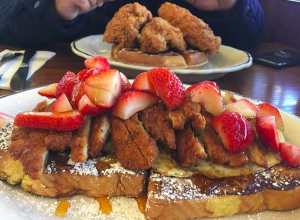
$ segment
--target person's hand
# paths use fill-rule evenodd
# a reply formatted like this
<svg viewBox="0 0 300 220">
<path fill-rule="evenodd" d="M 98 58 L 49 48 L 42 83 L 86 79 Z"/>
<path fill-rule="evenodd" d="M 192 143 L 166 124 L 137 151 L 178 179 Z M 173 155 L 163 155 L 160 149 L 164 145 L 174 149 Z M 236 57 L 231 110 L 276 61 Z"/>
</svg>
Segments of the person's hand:
<svg viewBox="0 0 300 220">
<path fill-rule="evenodd" d="M 200 10 L 205 11 L 223 11 L 231 9 L 235 4 L 236 4 L 237 0 L 183 0 L 193 5 Z"/>
<path fill-rule="evenodd" d="M 55 4 L 52 9 L 52 12 L 56 20 L 65 20 L 69 21 L 75 19 L 78 15 L 90 12 L 91 11 L 98 7 L 102 6 L 104 2 L 113 1 L 115 0 L 55 0 Z"/>
</svg>

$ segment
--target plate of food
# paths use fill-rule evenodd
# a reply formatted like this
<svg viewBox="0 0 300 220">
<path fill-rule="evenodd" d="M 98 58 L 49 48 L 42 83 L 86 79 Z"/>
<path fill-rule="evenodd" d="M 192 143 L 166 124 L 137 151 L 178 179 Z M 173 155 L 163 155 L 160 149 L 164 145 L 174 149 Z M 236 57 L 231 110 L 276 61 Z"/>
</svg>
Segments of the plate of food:
<svg viewBox="0 0 300 220">
<path fill-rule="evenodd" d="M 191 219 L 216 218 L 248 220 L 253 219 L 300 219 L 300 163 L 300 143 L 295 131 L 300 129 L 300 121 L 298 117 L 279 110 L 269 104 L 256 101 L 228 91 L 222 91 L 216 83 L 207 81 L 190 86 L 182 84 L 179 78 L 170 70 L 161 68 L 152 69 L 137 76 L 131 83 L 120 71 L 110 68 L 107 60 L 102 57 L 93 57 L 85 61 L 86 68 L 77 75 L 69 71 L 58 83 L 12 94 L 0 98 L 0 121 L 3 126 L 0 131 L 0 182 L 0 203 L 1 219 L 75 219 Z M 176 96 L 167 96 L 176 92 Z"/>
<path fill-rule="evenodd" d="M 215 35 L 208 25 L 198 18 L 194 16 L 187 10 L 176 5 L 168 3 L 163 4 L 158 11 L 159 17 L 152 17 L 152 13 L 143 6 L 135 3 L 123 6 L 114 16 L 111 21 L 107 24 L 106 29 L 103 35 L 94 35 L 85 37 L 74 41 L 71 44 L 72 51 L 76 54 L 85 58 L 98 55 L 104 56 L 109 60 L 111 65 L 130 70 L 125 71 L 129 77 L 135 77 L 137 72 L 132 73 L 132 70 L 145 71 L 153 67 L 159 67 L 170 68 L 177 74 L 186 81 L 194 81 L 213 79 L 219 78 L 230 72 L 237 71 L 252 65 L 252 58 L 249 53 L 227 46 L 221 44 L 221 38 Z M 189 28 L 185 27 L 189 24 Z M 141 13 L 134 13 L 137 11 Z"/>
</svg>

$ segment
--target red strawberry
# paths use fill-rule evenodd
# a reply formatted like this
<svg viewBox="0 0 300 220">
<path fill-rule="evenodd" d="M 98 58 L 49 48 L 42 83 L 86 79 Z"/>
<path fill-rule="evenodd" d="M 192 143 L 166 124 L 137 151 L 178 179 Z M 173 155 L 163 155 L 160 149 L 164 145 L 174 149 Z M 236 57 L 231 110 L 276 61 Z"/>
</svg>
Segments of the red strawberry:
<svg viewBox="0 0 300 220">
<path fill-rule="evenodd" d="M 57 88 L 58 83 L 53 83 L 55 84 L 51 84 L 46 87 L 43 88 L 38 91 L 38 94 L 42 96 L 44 96 L 51 99 L 52 98 L 56 98 Z"/>
<path fill-rule="evenodd" d="M 82 81 L 85 77 L 88 71 L 88 69 L 84 69 L 80 71 L 77 73 L 78 80 Z"/>
<path fill-rule="evenodd" d="M 213 86 L 218 92 L 221 96 L 221 91 L 219 85 L 216 83 L 212 81 L 203 81 L 202 83 L 204 84 Z"/>
<path fill-rule="evenodd" d="M 159 101 L 160 99 L 156 96 L 152 95 L 152 94 L 140 91 L 130 91 L 121 95 L 112 109 L 112 114 L 125 120 L 129 118 L 134 114 L 139 111 L 143 110 Z"/>
<path fill-rule="evenodd" d="M 294 145 L 284 142 L 279 144 L 280 153 L 283 160 L 284 160 L 290 165 L 294 167 L 300 167 L 300 148 Z"/>
<path fill-rule="evenodd" d="M 99 56 L 95 56 L 86 60 L 85 61 L 85 66 L 89 69 L 96 68 L 102 70 L 106 70 L 110 69 L 110 66 L 108 61 L 105 57 Z"/>
<path fill-rule="evenodd" d="M 80 82 L 76 84 L 73 89 L 71 96 L 71 103 L 74 107 L 78 107 L 78 103 L 79 101 L 85 93 L 84 92 L 83 86 L 84 82 Z"/>
<path fill-rule="evenodd" d="M 53 113 L 59 113 L 71 111 L 73 110 L 71 105 L 65 94 L 64 93 L 54 102 L 52 110 Z"/>
<path fill-rule="evenodd" d="M 209 81 L 204 81 L 191 86 L 187 89 L 187 91 L 190 95 L 193 102 L 197 102 L 202 104 L 208 112 L 216 116 L 220 114 L 224 111 L 223 100 L 218 88 L 217 87 L 212 85 L 213 84 Z"/>
<path fill-rule="evenodd" d="M 83 95 L 78 104 L 78 110 L 83 114 L 90 115 L 94 116 L 105 112 L 108 111 L 108 108 L 101 107 L 96 105 L 85 95 Z"/>
<path fill-rule="evenodd" d="M 77 111 L 71 111 L 69 112 L 62 113 L 40 112 L 30 112 L 20 113 L 15 117 L 14 124 L 16 126 L 34 128 L 39 128 L 52 130 L 63 131 L 67 131 L 74 130 L 82 126 L 83 122 L 83 117 L 81 113 Z"/>
<path fill-rule="evenodd" d="M 238 113 L 232 112 L 225 112 L 217 116 L 212 120 L 211 125 L 216 131 L 219 135 L 224 145 L 228 150 L 229 152 L 234 153 L 238 153 L 243 151 L 253 143 L 255 137 L 255 133 L 250 124 L 248 120 Z"/>
<path fill-rule="evenodd" d="M 121 79 L 122 81 L 121 94 L 122 94 L 124 93 L 132 90 L 132 86 L 128 79 L 124 74 L 120 72 Z"/>
<path fill-rule="evenodd" d="M 114 70 L 111 70 L 101 71 L 101 73 L 94 75 L 91 76 L 85 79 L 85 85 L 83 86 L 85 93 L 92 101 L 96 105 L 104 107 L 109 108 L 113 105 L 115 101 L 119 96 L 121 92 L 122 81 L 121 78 L 120 74 L 118 70 L 112 69 Z"/>
<path fill-rule="evenodd" d="M 279 141 L 278 134 L 276 128 L 275 120 L 275 116 L 260 116 L 262 117 L 258 117 L 256 121 L 256 129 L 259 136 L 263 143 L 275 151 L 279 152 Z"/>
<path fill-rule="evenodd" d="M 180 80 L 175 74 L 175 73 L 168 69 L 159 68 L 155 68 L 148 71 L 148 76 L 153 84 L 157 94 L 159 96 L 169 109 L 174 109 L 181 106 L 185 100 L 186 98 L 186 91 L 184 86 Z"/>
<path fill-rule="evenodd" d="M 56 98 L 58 98 L 64 93 L 65 93 L 68 99 L 71 100 L 71 95 L 74 87 L 79 81 L 75 73 L 68 71 L 64 76 L 59 82 L 57 86 L 57 89 Z"/>
<path fill-rule="evenodd" d="M 240 113 L 243 116 L 247 118 L 256 118 L 258 114 L 259 111 L 257 106 L 248 100 L 246 99 L 241 99 L 236 102 L 229 104 L 228 104 L 224 106 L 226 110 L 227 111 Z"/>
<path fill-rule="evenodd" d="M 139 74 L 134 80 L 132 86 L 132 90 L 141 91 L 149 92 L 150 93 L 154 95 L 158 95 L 155 90 L 154 86 L 149 77 L 148 72 L 146 72 Z"/>
<path fill-rule="evenodd" d="M 284 126 L 282 118 L 280 114 L 280 113 L 277 108 L 270 104 L 266 103 L 263 103 L 258 105 L 259 111 L 258 117 L 265 116 L 275 116 L 275 121 L 277 129 L 281 130 L 282 131 L 284 130 Z"/>
<path fill-rule="evenodd" d="M 1 113 L 0 111 L 0 129 L 8 122 L 12 119 L 13 119 L 13 117 L 4 113 Z"/>
</svg>

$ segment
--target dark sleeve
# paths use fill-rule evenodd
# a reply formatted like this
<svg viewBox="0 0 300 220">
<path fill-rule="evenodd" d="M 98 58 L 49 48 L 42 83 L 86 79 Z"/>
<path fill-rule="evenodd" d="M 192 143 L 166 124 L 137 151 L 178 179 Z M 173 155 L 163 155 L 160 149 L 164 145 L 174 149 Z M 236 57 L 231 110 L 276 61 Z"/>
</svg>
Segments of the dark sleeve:
<svg viewBox="0 0 300 220">
<path fill-rule="evenodd" d="M 81 30 L 84 25 L 86 19 L 86 15 L 79 16 L 74 20 L 70 22 L 60 24 L 55 22 L 50 13 L 50 2 L 53 0 L 2 0 L 0 3 L 0 43 L 4 44 L 24 47 L 29 46 L 34 46 L 51 42 L 63 40 L 77 35 Z"/>
<path fill-rule="evenodd" d="M 257 0 L 237 0 L 236 6 L 232 10 L 225 12 L 198 12 L 198 16 L 204 20 L 209 25 L 216 35 L 221 36 L 222 40 L 222 44 L 238 47 L 248 46 L 258 41 L 262 35 L 264 30 L 264 13 L 262 8 Z"/>
</svg>

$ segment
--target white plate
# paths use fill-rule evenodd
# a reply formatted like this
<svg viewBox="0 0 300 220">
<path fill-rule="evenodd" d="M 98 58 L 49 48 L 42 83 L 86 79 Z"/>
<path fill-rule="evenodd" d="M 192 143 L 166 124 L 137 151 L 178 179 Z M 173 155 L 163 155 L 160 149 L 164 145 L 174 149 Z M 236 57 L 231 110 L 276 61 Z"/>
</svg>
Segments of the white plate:
<svg viewBox="0 0 300 220">
<path fill-rule="evenodd" d="M 63 219 L 108 219 L 104 215 L 98 213 L 98 204 L 94 199 L 83 196 L 75 196 L 70 199 L 73 215 L 70 215 L 64 218 L 59 218 L 54 215 L 55 210 L 57 206 L 57 199 L 34 196 L 21 190 L 18 186 L 14 187 L 0 181 L 0 206 L 1 220 L 14 219 L 22 220 L 35 219 L 52 219 L 50 220 Z M 14 116 L 20 112 L 33 109 L 37 103 L 44 100 L 44 97 L 39 96 L 37 92 L 40 88 L 36 88 L 34 89 L 28 90 L 10 95 L 0 98 L 0 112 L 2 112 Z M 133 219 L 132 216 L 136 216 L 136 219 L 143 219 L 141 214 L 137 216 L 138 210 L 137 204 L 134 199 L 120 197 L 116 198 L 113 198 L 113 211 L 109 219 Z M 258 214 L 241 214 L 221 219 L 223 220 L 257 220 L 261 219 L 268 220 L 291 220 L 300 219 L 300 209 L 291 211 L 277 212 L 266 211 Z M 282 111 L 281 112 L 285 127 L 285 136 L 287 141 L 300 147 L 300 140 L 297 136 L 297 132 L 294 131 L 300 131 L 300 118 Z M 126 203 L 126 207 L 121 209 L 118 203 Z M 123 215 L 123 218 L 116 218 L 121 215 Z"/>
<path fill-rule="evenodd" d="M 213 56 L 208 56 L 209 62 L 201 69 L 195 69 L 173 68 L 171 69 L 185 82 L 198 82 L 204 80 L 210 80 L 219 78 L 225 75 L 230 72 L 236 71 L 252 66 L 252 58 L 250 54 L 246 52 L 227 46 L 221 45 L 219 52 Z M 111 48 L 112 44 L 102 42 L 102 35 L 94 35 L 86 37 L 73 41 L 71 44 L 72 51 L 77 55 L 84 58 L 88 58 L 97 55 L 101 55 L 109 59 L 110 64 L 117 67 L 126 69 L 125 70 L 121 69 L 126 75 L 130 77 L 134 77 L 138 74 L 142 72 L 146 71 L 154 67 L 129 64 L 124 63 L 116 61 L 111 59 Z M 134 72 L 127 70 L 135 70 Z"/>
</svg>

